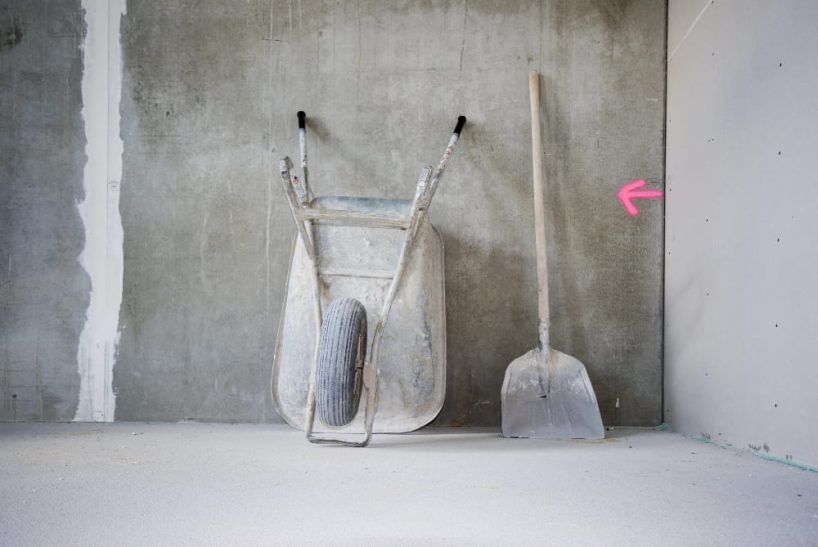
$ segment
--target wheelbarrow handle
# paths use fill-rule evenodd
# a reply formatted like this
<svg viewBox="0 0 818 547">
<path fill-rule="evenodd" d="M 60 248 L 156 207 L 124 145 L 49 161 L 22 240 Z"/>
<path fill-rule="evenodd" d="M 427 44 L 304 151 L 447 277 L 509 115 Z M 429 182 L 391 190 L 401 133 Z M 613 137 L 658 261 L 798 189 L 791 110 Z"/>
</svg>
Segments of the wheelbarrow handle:
<svg viewBox="0 0 818 547">
<path fill-rule="evenodd" d="M 462 129 L 466 122 L 467 121 L 465 116 L 462 115 L 458 117 L 456 125 L 453 132 L 455 134 L 460 135 Z"/>
<path fill-rule="evenodd" d="M 436 169 L 432 172 L 430 167 L 424 169 L 418 182 L 416 194 L 410 216 L 410 220 L 427 209 L 430 205 L 446 166 L 455 146 L 460 138 L 460 134 L 466 122 L 466 117 L 461 115 L 458 118 L 456 125 L 445 150 Z"/>
<path fill-rule="evenodd" d="M 302 173 L 303 191 L 302 200 L 305 204 L 311 202 L 314 197 L 309 182 L 309 173 L 307 163 L 306 121 L 306 115 L 304 111 L 298 111 L 297 113 L 299 140 L 300 164 Z"/>
</svg>

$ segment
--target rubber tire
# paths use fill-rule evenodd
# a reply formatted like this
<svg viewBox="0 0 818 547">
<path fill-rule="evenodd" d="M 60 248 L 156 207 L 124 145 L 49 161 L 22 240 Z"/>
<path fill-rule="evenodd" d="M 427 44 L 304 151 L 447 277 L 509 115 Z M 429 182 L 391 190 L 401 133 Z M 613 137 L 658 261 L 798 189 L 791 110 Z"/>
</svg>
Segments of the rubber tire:
<svg viewBox="0 0 818 547">
<path fill-rule="evenodd" d="M 319 345 L 316 384 L 316 404 L 318 416 L 323 423 L 330 426 L 342 426 L 351 422 L 357 413 L 361 394 L 364 361 L 366 352 L 367 332 L 366 308 L 357 300 L 352 298 L 338 298 L 328 306 L 322 327 Z"/>
</svg>

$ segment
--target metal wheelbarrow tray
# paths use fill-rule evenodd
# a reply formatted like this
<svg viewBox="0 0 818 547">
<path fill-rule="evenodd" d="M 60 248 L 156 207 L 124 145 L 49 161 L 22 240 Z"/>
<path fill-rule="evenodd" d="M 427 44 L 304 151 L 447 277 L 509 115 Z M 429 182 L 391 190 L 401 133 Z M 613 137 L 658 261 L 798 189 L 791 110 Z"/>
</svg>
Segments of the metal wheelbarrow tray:
<svg viewBox="0 0 818 547">
<path fill-rule="evenodd" d="M 466 118 L 461 117 L 437 170 L 423 168 L 413 200 L 392 200 L 372 198 L 329 197 L 314 198 L 307 180 L 305 116 L 299 111 L 302 180 L 293 175 L 288 157 L 280 162 L 283 185 L 298 231 L 293 244 L 285 300 L 281 313 L 272 374 L 272 399 L 277 412 L 292 426 L 306 431 L 309 441 L 365 446 L 373 433 L 399 433 L 413 431 L 429 423 L 439 413 L 445 397 L 446 347 L 443 241 L 438 231 L 428 220 L 426 212 Z M 316 403 L 327 384 L 322 379 L 322 351 L 327 353 L 327 323 L 332 321 L 333 309 L 350 303 L 366 309 L 358 344 L 362 355 L 356 368 L 355 405 L 342 424 L 329 424 L 316 417 Z"/>
</svg>

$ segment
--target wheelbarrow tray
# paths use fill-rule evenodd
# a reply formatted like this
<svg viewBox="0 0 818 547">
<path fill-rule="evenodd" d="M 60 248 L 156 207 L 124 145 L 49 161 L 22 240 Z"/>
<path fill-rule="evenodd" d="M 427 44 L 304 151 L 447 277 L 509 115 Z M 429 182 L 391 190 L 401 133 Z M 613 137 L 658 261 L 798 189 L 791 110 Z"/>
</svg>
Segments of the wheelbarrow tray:
<svg viewBox="0 0 818 547">
<path fill-rule="evenodd" d="M 378 402 L 374 433 L 397 433 L 413 431 L 429 423 L 439 412 L 444 402 L 446 363 L 444 269 L 442 237 L 429 221 L 421 225 L 383 332 L 378 360 L 380 370 Z M 378 316 L 396 269 L 405 232 L 399 229 L 317 224 L 313 228 L 318 259 L 317 263 L 321 286 L 322 310 L 338 297 L 353 297 L 367 308 L 368 334 L 367 352 L 371 349 L 371 339 Z M 293 245 L 284 306 L 281 315 L 272 374 L 272 395 L 275 409 L 293 427 L 304 430 L 310 370 L 316 345 L 313 278 L 310 261 L 300 239 L 296 237 Z M 363 198 L 325 197 L 313 199 L 312 207 L 401 217 L 409 214 L 412 201 Z M 341 428 L 327 426 L 316 419 L 314 432 L 364 432 L 364 405 L 362 400 L 354 420 Z"/>
</svg>

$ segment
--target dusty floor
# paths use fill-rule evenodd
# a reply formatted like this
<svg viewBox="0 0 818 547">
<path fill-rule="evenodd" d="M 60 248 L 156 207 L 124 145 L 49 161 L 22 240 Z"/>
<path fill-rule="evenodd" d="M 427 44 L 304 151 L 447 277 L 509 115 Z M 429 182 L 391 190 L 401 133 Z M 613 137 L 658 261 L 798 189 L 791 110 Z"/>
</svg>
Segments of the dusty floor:
<svg viewBox="0 0 818 547">
<path fill-rule="evenodd" d="M 818 545 L 818 474 L 665 432 L 617 429 L 603 442 L 546 442 L 501 439 L 495 431 L 435 430 L 404 436 L 377 436 L 369 449 L 355 449 L 310 445 L 299 432 L 280 426 L 118 423 L 113 425 L 75 424 L 0 424 L 0 545 L 201 545 L 205 544 L 504 545 L 582 544 L 619 545 Z"/>
</svg>

